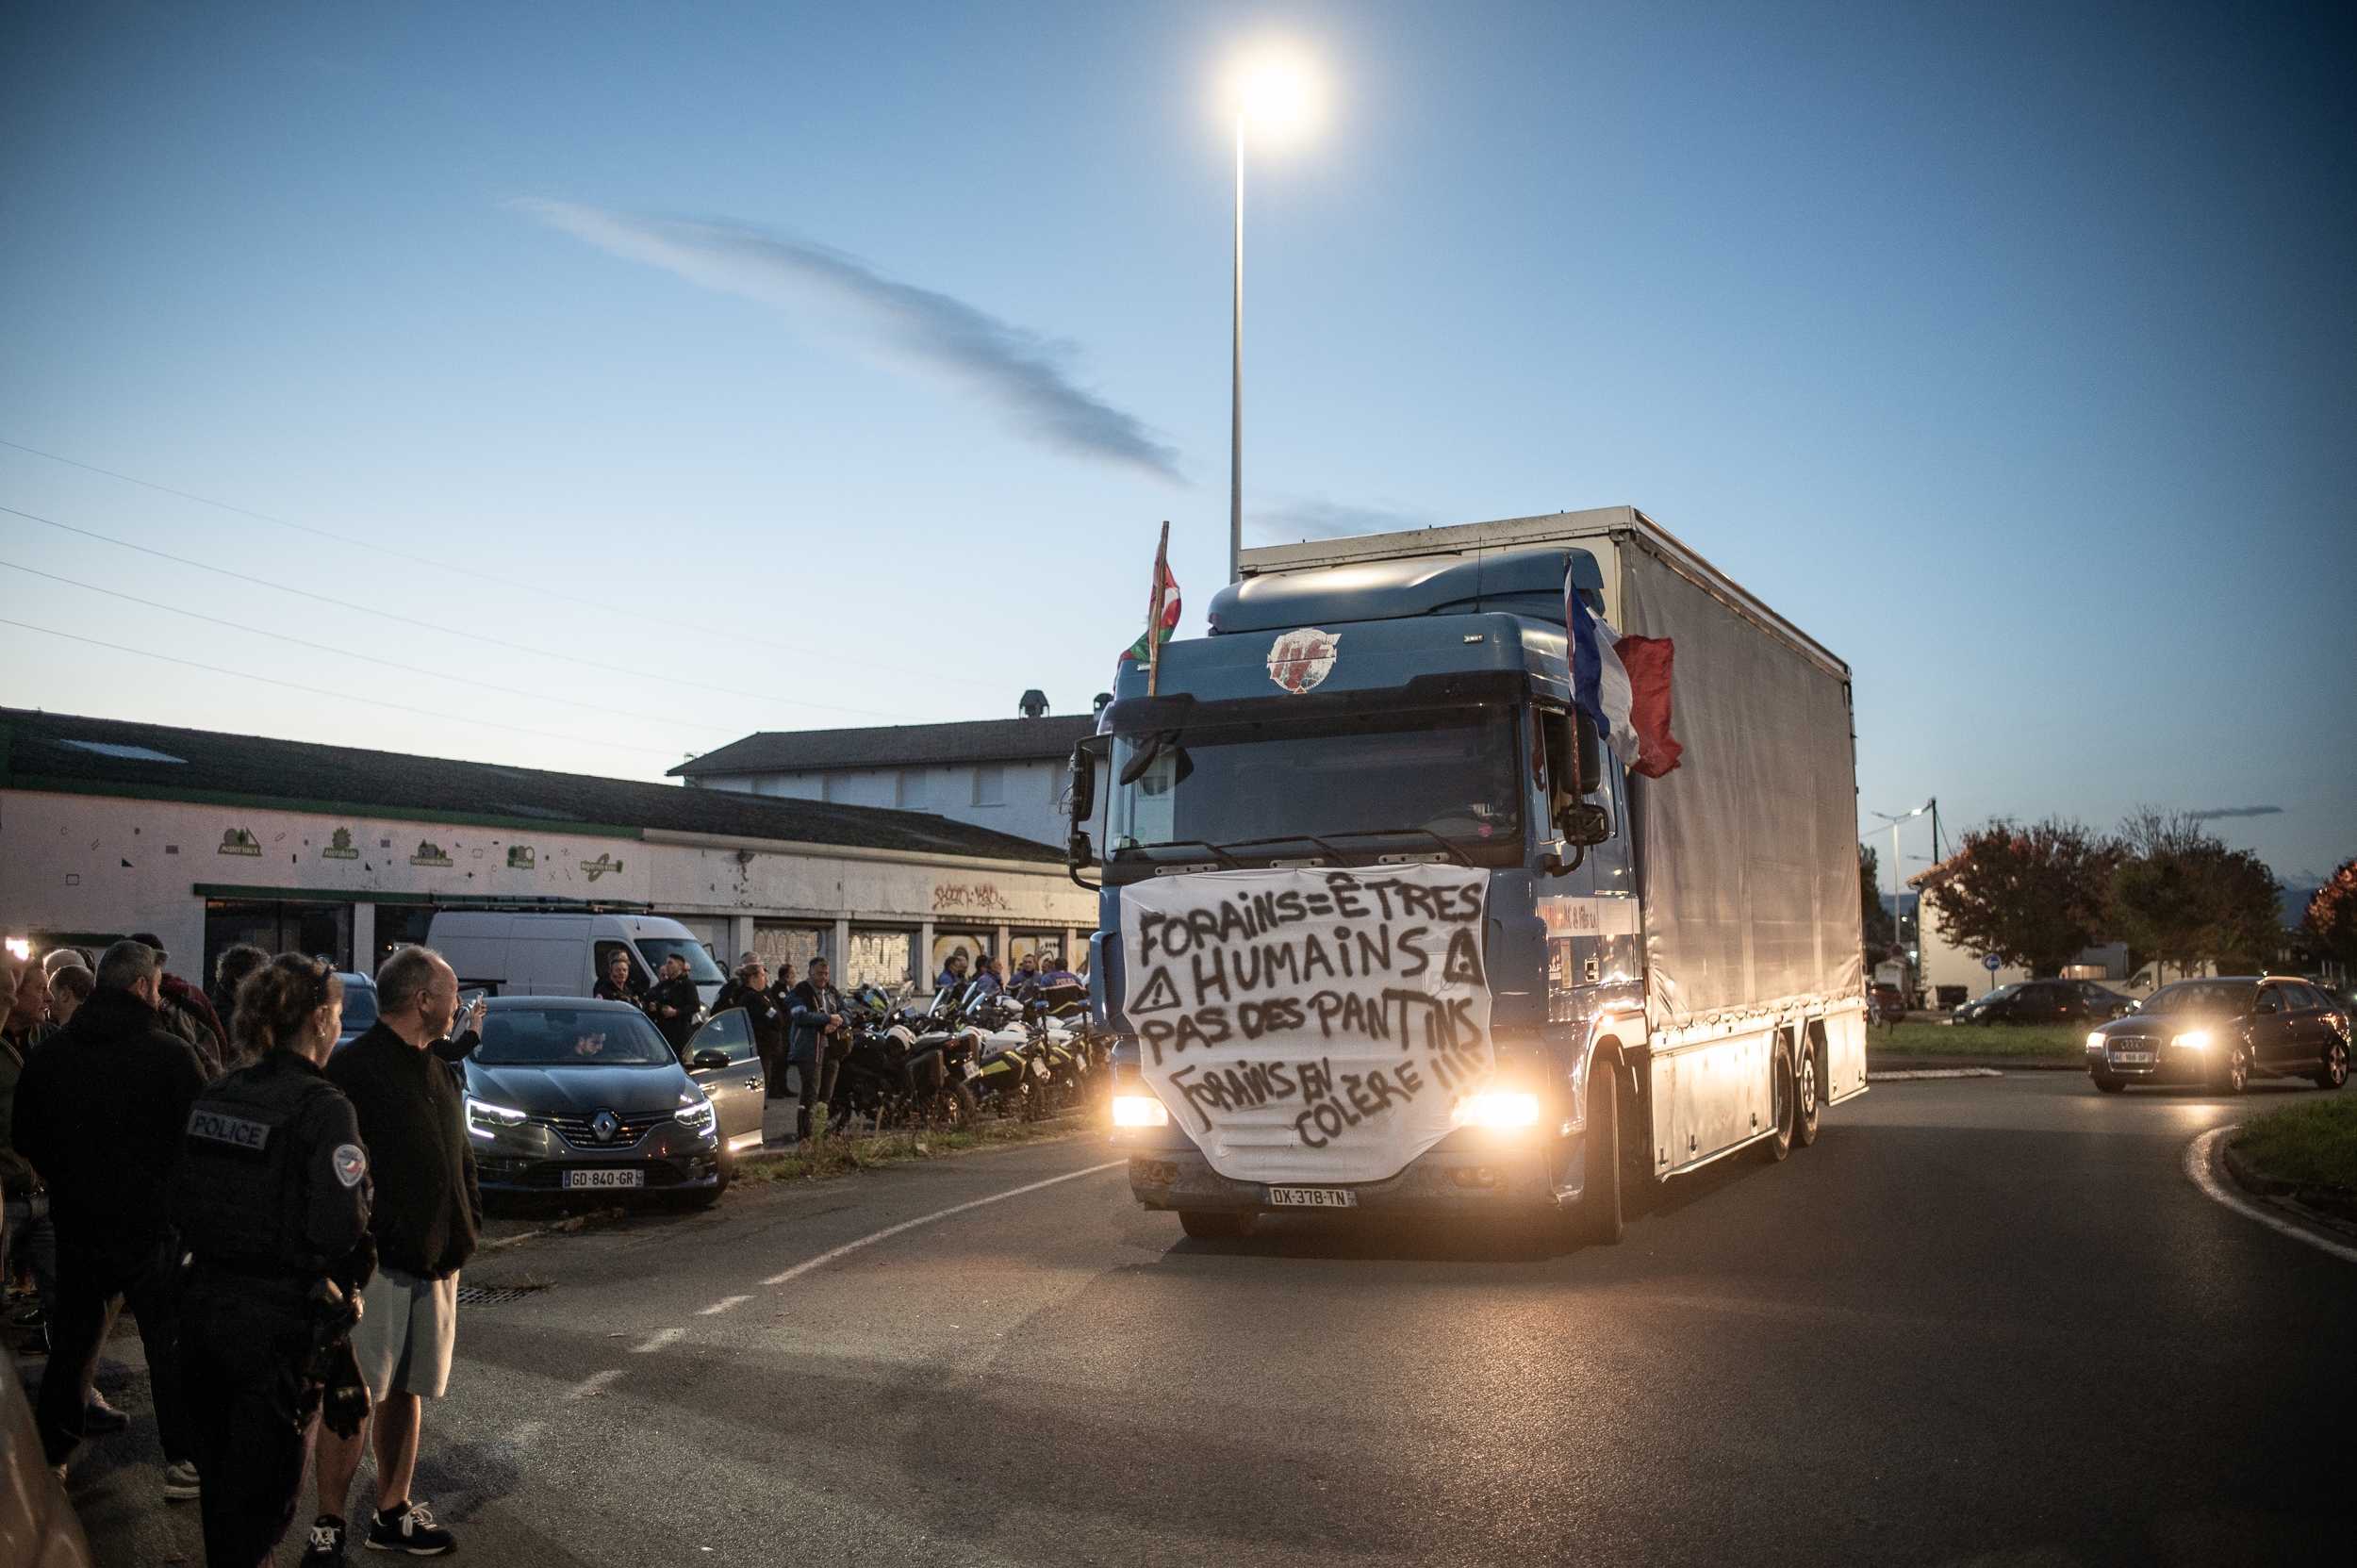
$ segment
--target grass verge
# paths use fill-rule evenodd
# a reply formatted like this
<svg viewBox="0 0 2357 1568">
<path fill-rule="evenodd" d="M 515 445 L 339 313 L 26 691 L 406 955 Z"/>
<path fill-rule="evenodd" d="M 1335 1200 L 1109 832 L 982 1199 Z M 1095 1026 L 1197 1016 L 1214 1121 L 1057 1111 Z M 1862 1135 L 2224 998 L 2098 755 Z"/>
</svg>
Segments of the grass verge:
<svg viewBox="0 0 2357 1568">
<path fill-rule="evenodd" d="M 2233 1141 L 2236 1151 L 2263 1176 L 2283 1180 L 2357 1190 L 2357 1096 L 2339 1094 L 2313 1098 L 2251 1118 Z"/>
<path fill-rule="evenodd" d="M 2087 1028 L 2064 1026 L 1981 1027 L 1908 1022 L 1892 1029 L 1871 1028 L 1866 1041 L 1870 1051 L 1906 1054 L 1974 1056 L 2023 1058 L 2029 1057 L 2083 1060 Z"/>
<path fill-rule="evenodd" d="M 894 1132 L 872 1136 L 831 1137 L 817 1149 L 748 1155 L 738 1159 L 733 1181 L 746 1184 L 841 1176 L 866 1169 L 1014 1144 L 1061 1139 L 1102 1130 L 1098 1116 L 1083 1114 L 1033 1122 L 999 1121 L 980 1124 L 970 1131 Z"/>
</svg>

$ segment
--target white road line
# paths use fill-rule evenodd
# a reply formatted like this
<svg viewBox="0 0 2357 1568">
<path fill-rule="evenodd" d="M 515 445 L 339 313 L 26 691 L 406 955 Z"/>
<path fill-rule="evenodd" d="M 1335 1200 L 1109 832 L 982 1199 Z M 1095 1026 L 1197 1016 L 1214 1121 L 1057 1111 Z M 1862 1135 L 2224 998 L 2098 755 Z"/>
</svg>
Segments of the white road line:
<svg viewBox="0 0 2357 1568">
<path fill-rule="evenodd" d="M 649 1353 L 659 1350 L 684 1337 L 686 1330 L 682 1328 L 668 1328 L 657 1332 L 644 1344 L 632 1347 L 632 1353 Z"/>
<path fill-rule="evenodd" d="M 958 1205 L 887 1228 L 838 1247 L 762 1280 L 766 1286 L 779 1285 L 833 1262 L 852 1252 L 904 1232 L 967 1211 L 1080 1178 L 1127 1166 L 1126 1159 L 1080 1170 Z"/>
<path fill-rule="evenodd" d="M 739 1295 L 727 1297 L 713 1305 L 699 1311 L 696 1315 L 716 1315 L 752 1298 L 750 1295 Z"/>
<path fill-rule="evenodd" d="M 615 1368 L 596 1373 L 575 1387 L 570 1394 L 570 1397 L 579 1398 L 602 1394 L 608 1385 L 622 1377 L 622 1369 Z"/>
<path fill-rule="evenodd" d="M 2216 1147 L 2236 1130 L 2239 1123 L 2203 1132 L 2188 1144 L 2184 1162 L 2186 1174 L 2208 1197 L 2276 1231 L 2303 1242 L 2349 1262 L 2357 1263 L 2357 1248 L 2317 1234 L 2251 1201 L 2221 1181 L 2213 1168 Z"/>
</svg>

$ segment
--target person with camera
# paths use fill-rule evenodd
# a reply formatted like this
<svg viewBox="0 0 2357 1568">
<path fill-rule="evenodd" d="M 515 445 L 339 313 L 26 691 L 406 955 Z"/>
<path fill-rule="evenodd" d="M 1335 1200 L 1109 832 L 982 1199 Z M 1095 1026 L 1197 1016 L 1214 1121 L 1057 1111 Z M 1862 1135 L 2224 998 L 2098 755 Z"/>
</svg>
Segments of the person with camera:
<svg viewBox="0 0 2357 1568">
<path fill-rule="evenodd" d="M 321 1419 L 344 1436 L 357 1435 L 370 1405 L 348 1337 L 377 1261 L 369 1229 L 374 1187 L 354 1105 L 321 1072 L 338 1039 L 344 983 L 325 964 L 288 952 L 246 974 L 235 998 L 233 1048 L 249 1064 L 214 1081 L 190 1109 L 173 1191 L 173 1217 L 192 1261 L 181 1313 L 182 1373 L 198 1467 L 206 1560 L 214 1568 L 252 1568 L 268 1563 L 293 1519 Z M 341 1560 L 339 1521 L 324 1552 L 317 1527 L 305 1561 Z"/>
</svg>

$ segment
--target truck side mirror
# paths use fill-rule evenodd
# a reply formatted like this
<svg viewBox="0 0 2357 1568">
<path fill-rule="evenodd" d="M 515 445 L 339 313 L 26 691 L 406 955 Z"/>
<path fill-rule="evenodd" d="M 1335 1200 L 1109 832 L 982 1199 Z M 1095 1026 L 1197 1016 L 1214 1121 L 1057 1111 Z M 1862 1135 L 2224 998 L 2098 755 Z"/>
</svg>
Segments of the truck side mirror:
<svg viewBox="0 0 2357 1568">
<path fill-rule="evenodd" d="M 1611 820 L 1603 807 L 1583 798 L 1602 786 L 1601 750 L 1593 723 L 1585 713 L 1570 714 L 1540 709 L 1548 767 L 1550 817 L 1568 843 L 1582 849 L 1606 842 L 1611 835 Z"/>
<path fill-rule="evenodd" d="M 1095 758 L 1087 746 L 1083 744 L 1075 748 L 1070 760 L 1070 816 L 1077 833 L 1094 816 L 1096 769 Z"/>
</svg>

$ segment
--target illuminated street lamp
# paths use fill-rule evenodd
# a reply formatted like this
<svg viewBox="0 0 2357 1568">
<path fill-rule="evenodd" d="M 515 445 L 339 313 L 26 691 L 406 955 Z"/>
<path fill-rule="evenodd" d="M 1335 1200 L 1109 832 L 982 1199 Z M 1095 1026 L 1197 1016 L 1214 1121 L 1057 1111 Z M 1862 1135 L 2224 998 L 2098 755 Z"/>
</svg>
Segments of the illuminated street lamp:
<svg viewBox="0 0 2357 1568">
<path fill-rule="evenodd" d="M 1275 52 L 1254 58 L 1235 74 L 1232 101 L 1235 122 L 1234 232 L 1229 581 L 1241 581 L 1242 519 L 1242 290 L 1244 149 L 1247 121 L 1278 132 L 1298 126 L 1309 119 L 1313 98 L 1313 77 L 1298 56 Z"/>
<path fill-rule="evenodd" d="M 1899 830 L 1901 823 L 1937 810 L 1936 798 L 1910 812 L 1896 816 L 1876 812 L 1870 813 L 1890 823 L 1893 838 L 1891 872 L 1893 883 L 1893 900 L 1892 912 L 1894 945 L 1899 945 L 1899 938 L 1904 883 L 1901 870 Z M 1919 945 L 1920 940 L 1920 922 L 1919 914 Z M 1937 839 L 1936 835 L 1935 859 L 1937 855 Z"/>
</svg>

